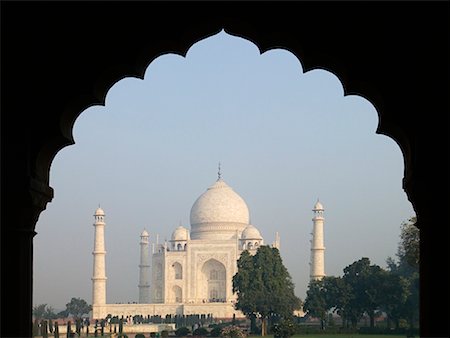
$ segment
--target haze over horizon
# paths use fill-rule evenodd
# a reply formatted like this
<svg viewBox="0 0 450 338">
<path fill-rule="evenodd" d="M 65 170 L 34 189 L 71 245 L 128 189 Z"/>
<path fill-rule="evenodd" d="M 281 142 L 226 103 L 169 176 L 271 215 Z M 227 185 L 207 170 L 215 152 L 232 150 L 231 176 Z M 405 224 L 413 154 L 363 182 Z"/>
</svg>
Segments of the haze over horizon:
<svg viewBox="0 0 450 338">
<path fill-rule="evenodd" d="M 318 198 L 325 207 L 325 270 L 327 275 L 342 275 L 343 268 L 362 257 L 369 257 L 372 263 L 386 268 L 386 258 L 396 255 L 401 223 L 416 215 L 402 188 L 404 164 L 401 150 L 392 139 L 375 133 L 378 123 L 377 111 L 368 100 L 354 95 L 344 96 L 342 85 L 335 75 L 324 70 L 303 71 L 301 61 L 289 51 L 276 49 L 261 53 L 253 42 L 221 32 L 193 45 L 185 57 L 173 54 L 162 55 L 149 64 L 144 79 L 126 78 L 115 84 L 108 93 L 105 106 L 90 107 L 76 120 L 73 132 L 76 144 L 60 151 L 52 163 L 50 183 L 56 195 L 38 221 L 34 243 L 34 305 L 46 303 L 61 311 L 72 297 L 80 297 L 91 303 L 92 252 L 94 239 L 93 214 L 100 203 L 106 214 L 105 241 L 106 245 L 107 303 L 138 302 L 139 237 L 144 228 L 149 232 L 151 242 L 168 240 L 179 223 L 189 228 L 189 211 L 194 202 L 216 180 L 219 161 L 223 178 L 246 202 L 250 211 L 251 223 L 259 229 L 267 245 L 273 243 L 277 230 L 281 239 L 280 253 L 296 287 L 296 294 L 304 300 L 309 280 L 310 244 L 312 225 L 312 209 Z"/>
</svg>

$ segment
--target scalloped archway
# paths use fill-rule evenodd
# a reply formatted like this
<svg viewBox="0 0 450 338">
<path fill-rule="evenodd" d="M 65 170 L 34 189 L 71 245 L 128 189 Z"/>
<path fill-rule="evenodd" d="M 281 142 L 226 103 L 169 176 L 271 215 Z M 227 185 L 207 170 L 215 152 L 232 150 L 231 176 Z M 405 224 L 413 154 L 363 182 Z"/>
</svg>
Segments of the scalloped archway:
<svg viewBox="0 0 450 338">
<path fill-rule="evenodd" d="M 247 4 L 202 2 L 158 3 L 149 2 L 115 3 L 81 2 L 19 3 L 2 3 L 2 39 L 2 109 L 2 186 L 1 267 L 2 271 L 1 308 L 1 337 L 31 337 L 33 235 L 39 215 L 53 197 L 53 191 L 49 184 L 49 172 L 52 160 L 59 150 L 73 143 L 72 132 L 73 123 L 79 114 L 92 104 L 103 104 L 107 91 L 114 83 L 127 76 L 142 77 L 148 64 L 161 54 L 170 52 L 184 55 L 191 45 L 224 29 L 229 33 L 251 40 L 263 51 L 273 48 L 285 48 L 301 59 L 305 71 L 316 68 L 323 68 L 336 74 L 343 84 L 345 93 L 363 96 L 373 104 L 379 113 L 378 133 L 389 136 L 399 144 L 405 159 L 404 189 L 416 212 L 421 230 L 421 336 L 448 336 L 447 311 L 434 311 L 434 300 L 448 297 L 448 289 L 438 289 L 435 285 L 448 285 L 448 274 L 435 272 L 433 261 L 448 267 L 448 216 L 445 212 L 436 224 L 435 199 L 448 210 L 448 161 L 441 160 L 428 150 L 436 149 L 442 154 L 448 154 L 448 73 L 442 70 L 448 69 L 448 2 L 426 5 L 408 5 L 408 9 L 397 3 L 352 3 L 292 2 Z M 443 187 L 437 191 L 429 191 L 436 186 Z M 425 35 L 435 39 L 422 39 Z"/>
</svg>

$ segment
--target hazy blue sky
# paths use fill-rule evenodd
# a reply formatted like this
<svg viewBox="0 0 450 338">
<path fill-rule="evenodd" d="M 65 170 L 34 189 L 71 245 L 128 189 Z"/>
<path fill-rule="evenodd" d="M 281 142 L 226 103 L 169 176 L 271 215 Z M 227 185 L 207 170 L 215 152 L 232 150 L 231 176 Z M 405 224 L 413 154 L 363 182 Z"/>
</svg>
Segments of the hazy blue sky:
<svg viewBox="0 0 450 338">
<path fill-rule="evenodd" d="M 263 53 L 251 42 L 222 32 L 192 46 L 185 57 L 167 53 L 149 64 L 144 80 L 128 78 L 116 83 L 108 93 L 105 107 L 91 107 L 81 114 L 74 126 L 75 145 L 63 149 L 56 157 L 51 167 L 50 182 L 55 191 L 55 198 L 41 215 L 36 228 L 34 264 L 34 304 L 46 303 L 61 310 L 72 297 L 81 297 L 91 303 L 92 256 L 94 236 L 93 213 L 100 203 L 106 214 L 107 303 L 138 301 L 139 235 L 145 227 L 154 242 L 157 233 L 163 242 L 180 223 L 189 228 L 189 211 L 195 201 L 217 178 L 217 164 L 222 162 L 222 178 L 247 202 L 252 222 L 261 232 L 266 244 L 272 243 L 277 230 L 281 238 L 281 254 L 296 286 L 296 294 L 304 300 L 309 279 L 309 272 L 312 207 L 319 197 L 325 209 L 325 267 L 327 275 L 341 275 L 344 267 L 364 256 L 384 267 L 386 258 L 396 253 L 401 223 L 415 214 L 401 187 L 404 167 L 400 149 L 392 139 L 375 133 L 378 121 L 377 113 L 369 101 L 357 96 L 343 96 L 342 84 L 335 75 L 323 70 L 303 71 L 301 61 L 288 51 L 277 49 Z"/>
</svg>

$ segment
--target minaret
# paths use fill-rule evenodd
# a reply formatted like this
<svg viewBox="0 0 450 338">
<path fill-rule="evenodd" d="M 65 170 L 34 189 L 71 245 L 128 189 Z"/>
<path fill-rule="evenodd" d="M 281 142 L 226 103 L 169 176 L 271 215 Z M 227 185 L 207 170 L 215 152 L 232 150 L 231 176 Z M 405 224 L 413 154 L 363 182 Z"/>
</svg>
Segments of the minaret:
<svg viewBox="0 0 450 338">
<path fill-rule="evenodd" d="M 94 224 L 95 230 L 93 260 L 92 294 L 93 318 L 99 318 L 100 314 L 96 312 L 96 306 L 106 304 L 106 284 L 107 276 L 106 278 L 105 257 L 106 253 L 104 239 L 104 232 L 105 224 L 104 220 L 105 214 L 103 210 L 99 207 L 94 214 L 95 222 Z"/>
<path fill-rule="evenodd" d="M 275 240 L 272 245 L 273 249 L 274 248 L 280 249 L 280 237 L 278 232 L 276 232 L 275 236 Z"/>
<path fill-rule="evenodd" d="M 318 200 L 313 209 L 314 215 L 312 219 L 313 223 L 313 228 L 311 244 L 311 252 L 310 275 L 310 280 L 318 280 L 322 279 L 325 275 L 324 262 L 324 253 L 325 249 L 324 244 L 324 236 L 323 227 L 324 221 L 323 212 L 324 210 L 322 205 Z"/>
<path fill-rule="evenodd" d="M 144 230 L 141 235 L 140 246 L 140 254 L 139 277 L 139 303 L 146 304 L 150 304 L 150 284 L 149 279 L 150 275 L 149 252 L 149 236 L 148 231 Z"/>
</svg>

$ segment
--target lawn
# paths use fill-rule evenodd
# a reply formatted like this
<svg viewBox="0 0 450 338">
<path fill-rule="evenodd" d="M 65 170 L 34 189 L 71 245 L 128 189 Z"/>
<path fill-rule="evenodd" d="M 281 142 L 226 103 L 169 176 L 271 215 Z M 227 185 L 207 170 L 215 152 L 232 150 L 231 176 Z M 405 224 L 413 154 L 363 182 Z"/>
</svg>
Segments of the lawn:
<svg viewBox="0 0 450 338">
<path fill-rule="evenodd" d="M 393 335 L 361 334 L 305 334 L 301 335 L 295 335 L 290 338 L 405 338 L 407 335 Z M 252 335 L 247 338 L 261 338 L 261 336 L 256 335 Z M 133 338 L 135 334 L 127 334 L 129 338 Z M 273 338 L 273 335 L 266 335 L 265 338 Z M 66 336 L 64 335 L 59 337 L 65 338 Z M 109 335 L 105 335 L 104 338 L 109 337 Z M 146 333 L 144 337 L 149 337 Z M 89 338 L 94 338 L 94 336 L 89 336 Z M 49 338 L 51 338 L 54 336 L 49 335 Z M 100 334 L 97 338 L 101 338 Z"/>
<path fill-rule="evenodd" d="M 309 334 L 295 335 L 290 338 L 389 338 L 404 338 L 407 336 L 405 335 L 388 335 L 366 334 L 359 334 L 353 333 L 355 334 Z M 261 338 L 261 336 L 250 336 L 247 338 Z M 273 338 L 273 335 L 268 335 L 265 337 L 269 338 Z"/>
<path fill-rule="evenodd" d="M 407 335 L 389 335 L 367 334 L 304 334 L 300 335 L 295 335 L 290 338 L 405 338 Z M 247 338 L 261 338 L 261 336 L 256 335 L 252 335 Z M 134 338 L 135 334 L 127 334 L 129 338 Z M 103 338 L 109 338 L 110 334 L 108 333 L 103 336 Z M 265 338 L 273 338 L 273 335 L 266 335 Z M 60 338 L 66 338 L 65 334 L 61 335 L 60 334 Z M 90 335 L 86 338 L 94 338 L 96 337 Z M 49 338 L 53 338 L 53 334 L 49 334 Z M 81 338 L 85 338 L 86 336 L 82 334 Z M 145 334 L 145 337 L 148 337 L 148 334 Z M 100 335 L 97 338 L 102 338 Z M 37 338 L 43 338 L 38 336 Z M 170 338 L 174 338 L 171 335 Z M 188 338 L 192 338 L 191 336 Z"/>
</svg>

